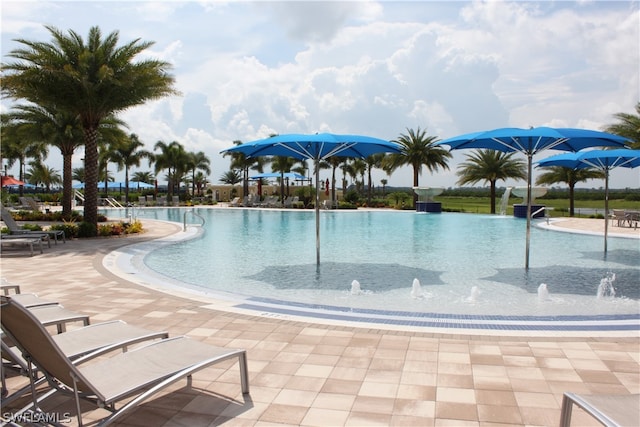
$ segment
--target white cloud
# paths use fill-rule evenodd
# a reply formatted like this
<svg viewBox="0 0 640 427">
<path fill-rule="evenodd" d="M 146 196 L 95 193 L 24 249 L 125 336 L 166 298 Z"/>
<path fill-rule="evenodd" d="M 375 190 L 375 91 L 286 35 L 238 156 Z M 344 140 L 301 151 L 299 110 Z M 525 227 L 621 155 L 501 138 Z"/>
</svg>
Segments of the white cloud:
<svg viewBox="0 0 640 427">
<path fill-rule="evenodd" d="M 123 117 L 151 150 L 156 141 L 178 141 L 211 157 L 213 166 L 212 181 L 216 181 L 230 163 L 218 153 L 236 140 L 248 141 L 275 133 L 328 131 L 344 133 L 362 133 L 393 140 L 410 128 L 426 128 L 429 134 L 444 138 L 467 132 L 506 126 L 552 125 L 597 128 L 612 121 L 612 114 L 632 111 L 640 96 L 640 24 L 637 2 L 371 2 L 216 2 L 45 2 L 3 1 L 1 22 L 3 62 L 16 37 L 38 40 L 50 40 L 42 24 L 51 24 L 63 30 L 72 29 L 84 36 L 92 25 L 100 26 L 105 34 L 118 29 L 121 43 L 138 38 L 157 42 L 143 55 L 171 62 L 181 96 L 160 100 L 127 111 Z M 421 181 L 433 186 L 454 186 L 456 163 L 464 159 L 464 152 L 455 154 L 450 171 L 421 175 Z M 411 185 L 411 171 L 405 167 L 388 179 L 391 185 Z M 377 182 L 386 176 L 376 171 Z M 2 112 L 8 107 L 3 99 Z"/>
</svg>

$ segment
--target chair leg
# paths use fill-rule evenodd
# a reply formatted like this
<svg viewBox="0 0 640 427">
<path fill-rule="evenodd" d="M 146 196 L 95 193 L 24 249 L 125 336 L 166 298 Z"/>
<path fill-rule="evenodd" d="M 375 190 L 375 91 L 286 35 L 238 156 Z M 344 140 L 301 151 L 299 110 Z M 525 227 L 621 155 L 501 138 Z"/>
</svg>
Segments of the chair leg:
<svg viewBox="0 0 640 427">
<path fill-rule="evenodd" d="M 560 422 L 560 427 L 570 427 L 571 421 L 573 401 L 567 397 L 566 392 L 563 396 L 561 413 Z"/>
</svg>

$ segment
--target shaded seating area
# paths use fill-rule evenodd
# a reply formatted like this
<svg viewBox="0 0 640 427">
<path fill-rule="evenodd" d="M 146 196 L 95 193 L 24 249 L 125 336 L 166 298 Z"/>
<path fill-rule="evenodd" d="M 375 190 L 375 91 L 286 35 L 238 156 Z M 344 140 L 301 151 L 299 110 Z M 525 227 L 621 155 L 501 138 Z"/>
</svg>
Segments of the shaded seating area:
<svg viewBox="0 0 640 427">
<path fill-rule="evenodd" d="M 246 351 L 213 346 L 182 336 L 168 338 L 166 332 L 155 333 L 131 327 L 123 322 L 118 321 L 88 326 L 57 335 L 51 335 L 33 312 L 41 307 L 27 308 L 11 296 L 2 296 L 2 328 L 21 354 L 26 363 L 33 400 L 30 405 L 11 415 L 16 418 L 19 414 L 37 410 L 43 403 L 57 395 L 57 402 L 63 394 L 71 397 L 75 404 L 78 425 L 82 425 L 82 414 L 81 401 L 90 401 L 112 413 L 99 421 L 96 425 L 107 425 L 119 419 L 140 404 L 174 383 L 186 379 L 187 387 L 191 387 L 191 377 L 194 373 L 226 360 L 237 360 L 240 368 L 240 387 L 243 394 L 249 393 L 249 386 Z M 105 344 L 99 349 L 80 357 L 87 349 L 106 342 L 95 343 L 99 330 L 115 330 L 116 344 Z M 135 340 L 116 348 L 123 340 L 122 329 L 131 330 Z M 37 371 L 43 375 L 50 387 L 44 390 L 36 390 L 41 383 L 32 373 Z M 123 349 L 128 351 L 111 354 L 114 349 Z M 131 348 L 130 346 L 141 341 L 148 341 Z"/>
<path fill-rule="evenodd" d="M 622 395 L 580 395 L 573 393 L 565 392 L 563 396 L 561 414 L 560 427 L 568 427 L 572 425 L 571 422 L 574 406 L 577 406 L 594 418 L 604 426 L 624 426 L 633 427 L 640 426 L 640 394 Z"/>
</svg>

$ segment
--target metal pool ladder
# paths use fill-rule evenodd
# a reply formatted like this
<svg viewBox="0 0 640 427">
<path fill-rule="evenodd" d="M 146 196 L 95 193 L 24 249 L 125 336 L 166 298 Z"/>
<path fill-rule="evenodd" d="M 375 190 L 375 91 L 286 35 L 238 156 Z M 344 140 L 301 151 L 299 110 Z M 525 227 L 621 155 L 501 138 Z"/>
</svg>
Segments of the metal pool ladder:
<svg viewBox="0 0 640 427">
<path fill-rule="evenodd" d="M 192 214 L 194 216 L 199 218 L 202 222 L 199 226 L 203 227 L 205 223 L 205 219 L 201 215 L 197 213 L 193 209 L 191 210 L 185 211 L 184 215 L 183 216 L 183 231 L 186 231 L 187 225 L 187 216 L 188 214 Z"/>
</svg>

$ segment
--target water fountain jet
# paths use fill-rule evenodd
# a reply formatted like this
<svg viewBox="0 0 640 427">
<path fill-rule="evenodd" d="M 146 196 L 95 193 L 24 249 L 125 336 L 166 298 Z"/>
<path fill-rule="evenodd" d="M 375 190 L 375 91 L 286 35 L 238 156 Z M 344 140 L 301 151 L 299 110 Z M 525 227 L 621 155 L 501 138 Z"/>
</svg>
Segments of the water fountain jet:
<svg viewBox="0 0 640 427">
<path fill-rule="evenodd" d="M 597 290 L 597 298 L 610 297 L 615 297 L 615 289 L 613 283 L 616 279 L 615 273 L 609 272 L 606 277 L 601 280 Z"/>
<path fill-rule="evenodd" d="M 357 280 L 353 280 L 351 284 L 351 294 L 353 295 L 357 295 L 362 294 L 362 292 L 360 284 Z"/>
<path fill-rule="evenodd" d="M 543 283 L 539 285 L 537 292 L 539 301 L 545 301 L 549 300 L 549 293 L 548 289 L 547 284 Z"/>
<path fill-rule="evenodd" d="M 473 286 L 471 289 L 470 295 L 467 299 L 467 301 L 476 303 L 480 292 L 477 286 Z"/>
<path fill-rule="evenodd" d="M 412 285 L 411 296 L 416 299 L 421 298 L 423 297 L 423 293 L 421 288 L 421 284 L 417 278 L 414 278 Z"/>
</svg>

